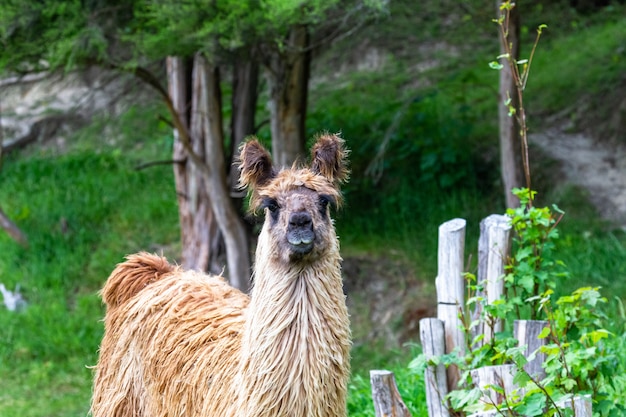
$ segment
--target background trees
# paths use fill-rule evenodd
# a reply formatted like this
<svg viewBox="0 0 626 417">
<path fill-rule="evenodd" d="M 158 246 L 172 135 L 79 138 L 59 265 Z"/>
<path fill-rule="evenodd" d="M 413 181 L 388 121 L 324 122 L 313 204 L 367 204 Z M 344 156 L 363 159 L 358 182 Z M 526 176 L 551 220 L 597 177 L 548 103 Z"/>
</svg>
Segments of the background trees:
<svg viewBox="0 0 626 417">
<path fill-rule="evenodd" d="M 499 84 L 499 92 L 500 100 L 498 104 L 500 144 L 500 163 L 504 197 L 507 208 L 516 208 L 519 204 L 517 197 L 510 191 L 514 188 L 519 188 L 523 186 L 522 151 L 522 146 L 520 130 L 520 125 L 517 120 L 518 115 L 510 113 L 510 108 L 518 109 L 519 102 L 516 92 L 516 81 L 509 65 L 505 61 L 500 71 Z M 520 40 L 520 11 L 518 7 L 514 7 L 506 14 L 500 9 L 507 0 L 497 0 L 496 5 L 496 16 L 505 15 L 508 21 L 504 23 L 508 37 L 500 36 L 500 51 L 502 55 L 511 51 L 511 58 L 515 61 L 519 60 Z M 504 44 L 508 42 L 509 48 Z"/>
<path fill-rule="evenodd" d="M 311 3 L 271 1 L 261 3 L 252 1 L 182 2 L 169 0 L 124 2 L 97 0 L 84 2 L 13 2 L 3 6 L 3 37 L 9 46 L 1 61 L 5 70 L 23 73 L 35 71 L 83 68 L 93 65 L 132 73 L 156 89 L 167 104 L 175 131 L 174 160 L 181 229 L 183 266 L 217 272 L 222 270 L 226 256 L 227 272 L 232 284 L 246 290 L 250 267 L 249 234 L 241 214 L 241 197 L 236 184 L 237 173 L 233 161 L 238 146 L 245 137 L 255 132 L 260 66 L 266 69 L 273 156 L 277 164 L 287 166 L 303 155 L 305 144 L 305 125 L 311 52 L 384 10 L 385 0 L 342 2 L 331 0 Z M 224 74 L 229 81 L 231 93 L 230 124 L 225 124 L 223 96 Z M 159 62 L 166 62 L 166 77 L 162 77 Z"/>
</svg>

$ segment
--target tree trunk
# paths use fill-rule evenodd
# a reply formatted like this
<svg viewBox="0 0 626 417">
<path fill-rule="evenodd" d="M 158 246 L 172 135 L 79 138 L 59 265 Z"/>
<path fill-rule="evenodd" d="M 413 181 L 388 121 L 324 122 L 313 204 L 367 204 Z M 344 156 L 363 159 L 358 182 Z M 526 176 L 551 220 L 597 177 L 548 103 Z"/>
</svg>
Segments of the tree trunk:
<svg viewBox="0 0 626 417">
<path fill-rule="evenodd" d="M 255 133 L 255 118 L 258 93 L 258 88 L 259 66 L 258 61 L 244 58 L 240 58 L 236 60 L 233 72 L 232 113 L 231 120 L 231 136 L 229 184 L 231 189 L 231 195 L 236 196 L 235 204 L 239 206 L 245 194 L 238 189 L 239 170 L 237 166 L 234 162 L 239 147 L 246 137 Z"/>
<path fill-rule="evenodd" d="M 393 372 L 385 370 L 370 370 L 370 379 L 372 392 L 372 396 L 376 417 L 411 417 L 410 412 L 404 402 L 398 390 Z"/>
<path fill-rule="evenodd" d="M 520 127 L 515 116 L 509 116 L 509 110 L 503 103 L 510 99 L 510 103 L 514 108 L 518 109 L 518 102 L 514 78 L 510 66 L 506 62 L 500 72 L 499 103 L 498 102 L 499 117 L 501 173 L 504 189 L 506 204 L 508 208 L 514 208 L 519 206 L 519 200 L 511 193 L 511 189 L 521 187 L 523 183 L 522 150 Z M 512 46 L 512 59 L 517 60 L 519 55 L 520 20 L 517 6 L 510 11 L 510 19 L 508 23 L 508 40 L 500 39 L 500 47 L 501 53 L 505 53 L 505 42 L 509 42 Z M 496 5 L 498 16 L 503 0 L 496 0 Z"/>
<path fill-rule="evenodd" d="M 275 163 L 279 166 L 289 166 L 299 157 L 304 155 L 306 139 L 305 134 L 305 121 L 311 56 L 308 50 L 309 38 L 306 26 L 296 26 L 291 29 L 283 52 L 274 51 L 269 58 L 269 78 L 272 145 L 272 156 Z"/>
<path fill-rule="evenodd" d="M 179 162 L 174 165 L 175 182 L 178 201 L 181 241 L 181 264 L 184 268 L 219 273 L 223 268 L 223 246 L 220 244 L 222 240 L 206 189 L 204 175 L 190 160 L 188 153 L 180 139 L 180 133 L 174 129 L 173 159 Z M 191 88 L 192 62 L 179 57 L 168 57 L 167 62 L 168 86 L 171 99 L 179 117 L 189 131 L 192 116 L 190 104 Z M 204 142 L 202 138 L 202 131 L 196 128 L 191 134 L 192 141 L 191 146 L 200 156 L 204 156 Z"/>
<path fill-rule="evenodd" d="M 227 183 L 223 141 L 224 142 L 220 83 L 219 71 L 217 67 L 210 64 L 201 54 L 196 54 L 194 61 L 192 95 L 192 119 L 197 118 L 203 132 L 206 168 L 204 185 L 210 198 L 211 207 L 225 243 L 228 269 L 227 273 L 231 284 L 237 288 L 247 292 L 251 271 L 246 228 L 230 197 L 230 191 Z"/>
</svg>

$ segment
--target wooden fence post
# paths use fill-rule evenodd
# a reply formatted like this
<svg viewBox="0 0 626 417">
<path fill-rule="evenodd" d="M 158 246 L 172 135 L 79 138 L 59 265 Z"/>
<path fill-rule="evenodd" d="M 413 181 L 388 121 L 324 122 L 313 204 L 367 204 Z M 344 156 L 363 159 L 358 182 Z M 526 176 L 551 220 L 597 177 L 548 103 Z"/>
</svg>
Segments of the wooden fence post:
<svg viewBox="0 0 626 417">
<path fill-rule="evenodd" d="M 375 412 L 376 417 L 411 417 L 410 413 L 403 401 L 398 391 L 394 375 L 391 371 L 383 370 L 370 370 L 370 379 Z"/>
<path fill-rule="evenodd" d="M 498 406 L 504 403 L 505 398 L 511 394 L 517 388 L 513 381 L 516 371 L 516 365 L 505 365 L 487 366 L 475 369 L 470 372 L 474 385 L 480 389 L 482 393 L 481 402 Z M 503 392 L 502 394 L 491 387 L 500 387 Z"/>
<path fill-rule="evenodd" d="M 568 400 L 564 400 L 560 401 L 557 405 L 560 409 L 568 408 L 573 410 L 573 417 L 592 417 L 592 401 L 590 395 L 586 395 L 580 396 L 580 395 L 572 398 Z"/>
<path fill-rule="evenodd" d="M 537 337 L 544 328 L 548 326 L 548 322 L 541 320 L 514 320 L 514 336 L 519 342 L 519 346 L 527 345 L 527 349 L 524 356 L 528 358 L 533 352 L 537 352 L 534 359 L 526 363 L 524 370 L 535 379 L 543 379 L 545 376 L 545 372 L 542 366 L 545 360 L 545 354 L 537 350 L 547 343 L 547 338 L 539 339 Z"/>
<path fill-rule="evenodd" d="M 438 274 L 436 278 L 436 285 L 438 304 L 438 318 L 443 321 L 445 332 L 445 353 L 450 353 L 457 347 L 462 355 L 465 351 L 465 337 L 462 327 L 462 323 L 459 317 L 460 309 L 464 308 L 464 279 L 463 275 L 464 267 L 464 244 L 466 223 L 464 219 L 457 218 L 444 223 L 439 228 L 438 257 Z M 455 388 L 460 378 L 459 369 L 455 366 L 449 366 L 447 372 L 448 388 L 451 390 Z"/>
<path fill-rule="evenodd" d="M 493 214 L 480 221 L 480 235 L 478 249 L 478 268 L 477 281 L 483 285 L 484 292 L 477 294 L 486 298 L 487 304 L 492 304 L 497 300 L 501 298 L 504 292 L 504 266 L 510 250 L 510 236 L 511 226 L 509 217 L 502 215 Z M 483 344 L 492 339 L 495 333 L 502 331 L 503 325 L 501 320 L 496 320 L 488 327 L 483 320 L 474 330 L 473 336 L 484 334 Z M 472 318 L 478 319 L 482 311 L 482 307 L 478 304 Z"/>
<path fill-rule="evenodd" d="M 425 384 L 428 412 L 428 417 L 449 417 L 449 413 L 445 397 L 448 392 L 446 369 L 442 363 L 437 365 L 429 365 L 425 371 Z M 419 324 L 420 332 L 420 336 L 423 352 L 427 361 L 433 357 L 442 356 L 445 352 L 445 342 L 444 325 L 442 321 L 436 318 L 427 318 L 420 320 Z"/>
</svg>

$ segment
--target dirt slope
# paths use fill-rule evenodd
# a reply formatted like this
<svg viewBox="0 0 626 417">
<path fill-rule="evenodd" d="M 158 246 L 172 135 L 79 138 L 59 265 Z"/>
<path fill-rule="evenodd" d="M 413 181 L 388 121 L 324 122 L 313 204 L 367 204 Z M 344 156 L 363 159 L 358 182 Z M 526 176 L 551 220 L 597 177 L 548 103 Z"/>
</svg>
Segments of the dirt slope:
<svg viewBox="0 0 626 417">
<path fill-rule="evenodd" d="M 615 223 L 626 231 L 626 146 L 620 143 L 613 143 L 598 141 L 584 133 L 568 133 L 563 126 L 556 126 L 545 130 L 529 137 L 530 142 L 536 145 L 547 155 L 557 161 L 561 167 L 561 174 L 565 177 L 566 181 L 583 188 L 589 193 L 590 199 L 602 217 Z"/>
</svg>

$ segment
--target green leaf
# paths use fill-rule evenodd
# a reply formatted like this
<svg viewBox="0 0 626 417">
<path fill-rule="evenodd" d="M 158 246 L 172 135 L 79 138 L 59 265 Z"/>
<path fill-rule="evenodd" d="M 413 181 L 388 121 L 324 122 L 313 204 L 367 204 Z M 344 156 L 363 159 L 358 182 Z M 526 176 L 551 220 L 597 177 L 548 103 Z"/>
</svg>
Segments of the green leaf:
<svg viewBox="0 0 626 417">
<path fill-rule="evenodd" d="M 459 411 L 469 405 L 474 404 L 478 401 L 482 394 L 479 388 L 475 388 L 470 390 L 455 390 L 450 392 L 447 396 L 453 408 Z"/>
<path fill-rule="evenodd" d="M 533 248 L 530 246 L 519 248 L 515 255 L 515 259 L 518 263 L 524 260 L 530 256 L 533 252 Z"/>
<path fill-rule="evenodd" d="M 513 379 L 513 383 L 522 388 L 526 386 L 526 385 L 530 380 L 530 378 L 527 372 L 523 372 L 517 371 Z"/>
<path fill-rule="evenodd" d="M 424 371 L 425 370 L 427 366 L 427 362 L 426 357 L 424 354 L 420 354 L 415 358 L 408 364 L 408 369 L 412 372 L 416 373 L 420 373 Z M 436 356 L 430 359 L 435 360 Z"/>
<path fill-rule="evenodd" d="M 489 66 L 491 69 L 500 70 L 503 68 L 504 68 L 504 66 L 496 61 L 493 61 L 489 63 Z"/>
<path fill-rule="evenodd" d="M 608 331 L 604 329 L 598 329 L 584 335 L 583 338 L 587 340 L 591 338 L 591 343 L 595 344 L 599 342 L 600 340 L 608 338 L 611 333 Z"/>
<path fill-rule="evenodd" d="M 519 415 L 527 416 L 531 417 L 544 415 L 544 411 L 546 404 L 546 399 L 544 395 L 538 394 L 526 396 L 522 404 L 515 408 Z"/>
<path fill-rule="evenodd" d="M 550 333 L 550 328 L 546 326 L 546 328 L 545 326 L 537 337 L 537 339 L 543 339 L 547 337 Z"/>
<path fill-rule="evenodd" d="M 561 381 L 561 382 L 564 388 L 568 391 L 572 391 L 576 386 L 576 382 L 574 379 L 570 378 L 566 378 Z"/>
</svg>

